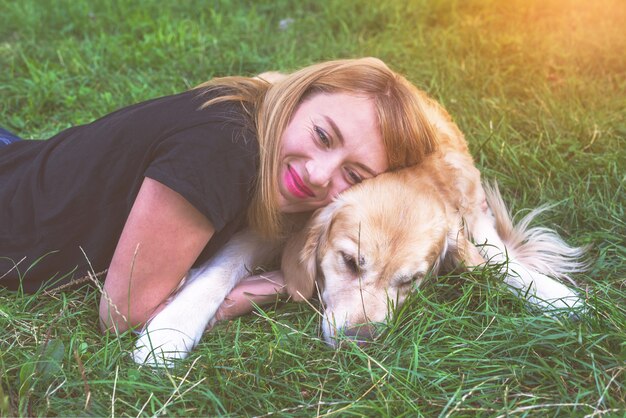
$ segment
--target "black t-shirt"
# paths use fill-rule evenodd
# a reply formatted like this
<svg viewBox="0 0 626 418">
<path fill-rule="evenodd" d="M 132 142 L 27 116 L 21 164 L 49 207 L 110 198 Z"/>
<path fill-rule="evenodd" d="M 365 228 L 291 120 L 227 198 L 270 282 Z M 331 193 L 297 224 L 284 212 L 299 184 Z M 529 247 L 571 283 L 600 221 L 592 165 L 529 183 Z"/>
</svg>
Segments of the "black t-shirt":
<svg viewBox="0 0 626 418">
<path fill-rule="evenodd" d="M 16 288 L 22 278 L 24 291 L 32 292 L 48 281 L 58 285 L 84 275 L 93 268 L 95 273 L 108 268 L 120 235 L 144 177 L 152 178 L 178 192 L 210 220 L 216 232 L 197 262 L 203 261 L 210 257 L 244 222 L 258 168 L 258 142 L 242 107 L 237 103 L 220 103 L 201 110 L 200 105 L 210 96 L 200 96 L 197 90 L 144 102 L 117 111 L 89 124 L 68 129 L 45 141 L 21 141 L 0 149 L 0 286 Z"/>
</svg>

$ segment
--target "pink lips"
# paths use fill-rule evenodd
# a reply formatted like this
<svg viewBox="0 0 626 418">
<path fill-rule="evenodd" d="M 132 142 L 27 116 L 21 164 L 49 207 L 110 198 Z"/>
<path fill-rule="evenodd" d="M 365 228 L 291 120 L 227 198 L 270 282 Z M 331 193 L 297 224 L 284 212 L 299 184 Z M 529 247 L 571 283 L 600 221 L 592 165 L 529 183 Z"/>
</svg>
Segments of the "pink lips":
<svg viewBox="0 0 626 418">
<path fill-rule="evenodd" d="M 291 166 L 287 166 L 288 169 L 284 176 L 285 185 L 291 194 L 300 199 L 311 197 L 315 197 L 315 194 L 304 184 L 302 180 L 297 173 Z"/>
</svg>

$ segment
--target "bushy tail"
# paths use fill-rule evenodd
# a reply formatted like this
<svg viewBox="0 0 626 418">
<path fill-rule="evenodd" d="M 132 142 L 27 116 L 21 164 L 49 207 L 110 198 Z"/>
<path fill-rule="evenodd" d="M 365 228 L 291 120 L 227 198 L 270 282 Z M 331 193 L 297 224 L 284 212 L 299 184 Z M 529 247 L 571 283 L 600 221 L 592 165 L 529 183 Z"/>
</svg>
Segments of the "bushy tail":
<svg viewBox="0 0 626 418">
<path fill-rule="evenodd" d="M 515 225 L 499 191 L 497 184 L 485 184 L 484 188 L 488 205 L 491 209 L 496 221 L 496 227 L 498 234 L 505 244 L 511 256 L 528 267 L 540 273 L 576 284 L 570 275 L 574 273 L 585 271 L 589 265 L 585 258 L 587 247 L 571 247 L 553 230 L 543 227 L 529 227 L 532 220 L 550 207 L 544 206 L 534 209 Z"/>
</svg>

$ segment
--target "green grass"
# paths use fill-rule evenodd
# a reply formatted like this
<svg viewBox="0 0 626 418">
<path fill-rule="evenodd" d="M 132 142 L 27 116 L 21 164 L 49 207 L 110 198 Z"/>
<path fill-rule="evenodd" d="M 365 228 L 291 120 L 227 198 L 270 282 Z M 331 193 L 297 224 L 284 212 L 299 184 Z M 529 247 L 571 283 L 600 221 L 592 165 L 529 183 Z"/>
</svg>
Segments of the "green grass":
<svg viewBox="0 0 626 418">
<path fill-rule="evenodd" d="M 325 59 L 371 55 L 380 57 L 443 103 L 464 131 L 484 177 L 497 180 L 508 204 L 519 214 L 542 203 L 556 205 L 537 222 L 554 227 L 573 245 L 590 244 L 591 270 L 576 277 L 594 310 L 577 321 L 550 318 L 529 309 L 504 289 L 493 274 L 469 274 L 432 281 L 411 298 L 380 340 L 363 349 L 348 345 L 338 352 L 328 349 L 318 337 L 318 318 L 308 305 L 284 305 L 222 325 L 206 336 L 197 351 L 174 370 L 157 372 L 133 365 L 128 356 L 133 336 L 103 337 L 97 328 L 97 290 L 84 288 L 70 293 L 26 295 L 0 290 L 0 415 L 91 415 L 428 416 L 626 416 L 626 225 L 625 221 L 626 113 L 626 4 L 622 0 L 392 1 L 327 0 L 279 1 L 42 0 L 0 1 L 0 124 L 30 138 L 45 138 L 66 127 L 91 120 L 123 105 L 186 89 L 219 74 L 253 74 L 271 69 L 287 70 Z M 278 28 L 281 19 L 294 19 L 285 31 Z"/>
</svg>

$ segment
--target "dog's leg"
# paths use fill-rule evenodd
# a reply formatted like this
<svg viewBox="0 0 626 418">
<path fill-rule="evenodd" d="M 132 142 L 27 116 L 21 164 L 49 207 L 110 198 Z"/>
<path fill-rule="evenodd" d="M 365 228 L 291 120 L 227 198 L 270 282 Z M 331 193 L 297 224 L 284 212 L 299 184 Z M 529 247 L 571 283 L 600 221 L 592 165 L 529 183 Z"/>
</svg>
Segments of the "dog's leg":
<svg viewBox="0 0 626 418">
<path fill-rule="evenodd" d="M 163 310 L 151 319 L 140 335 L 132 355 L 135 363 L 156 366 L 173 366 L 173 360 L 185 358 L 199 341 L 203 333 L 227 295 L 239 281 L 250 274 L 248 269 L 272 260 L 278 248 L 278 244 L 265 241 L 248 229 L 236 235 L 217 254 L 201 267 L 190 271 L 185 283 Z"/>
<path fill-rule="evenodd" d="M 513 227 L 512 220 L 497 188 L 486 187 L 486 202 L 474 208 L 471 214 L 466 218 L 471 236 L 488 264 L 501 266 L 506 269 L 505 282 L 519 294 L 530 302 L 547 311 L 571 308 L 579 309 L 584 307 L 583 301 L 575 291 L 549 275 L 568 278 L 567 272 L 581 271 L 585 265 L 577 260 L 583 255 L 583 250 L 569 247 L 552 231 L 544 229 L 538 234 L 527 228 L 528 221 L 521 223 L 518 228 Z"/>
<path fill-rule="evenodd" d="M 518 260 L 515 255 L 500 238 L 496 230 L 492 217 L 487 215 L 479 218 L 471 228 L 471 234 L 487 264 L 492 265 L 499 265 L 507 269 L 504 281 L 520 295 L 529 301 L 545 310 L 549 310 L 578 307 L 582 302 L 578 294 L 567 286 L 556 280 L 528 267 Z"/>
</svg>

